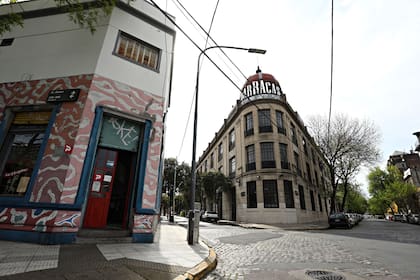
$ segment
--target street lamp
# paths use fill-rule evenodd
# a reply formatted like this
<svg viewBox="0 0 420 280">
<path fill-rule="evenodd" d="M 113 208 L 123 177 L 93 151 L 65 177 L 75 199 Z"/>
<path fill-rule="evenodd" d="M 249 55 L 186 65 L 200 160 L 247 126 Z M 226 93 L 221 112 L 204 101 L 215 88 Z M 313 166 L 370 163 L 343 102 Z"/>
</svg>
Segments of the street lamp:
<svg viewBox="0 0 420 280">
<path fill-rule="evenodd" d="M 216 48 L 221 49 L 227 49 L 244 50 L 250 53 L 265 54 L 266 50 L 259 49 L 253 48 L 245 48 L 229 46 L 211 46 L 202 50 L 198 57 L 197 64 L 196 80 L 195 97 L 194 127 L 193 128 L 193 139 L 192 162 L 191 168 L 192 180 L 190 192 L 190 209 L 188 217 L 188 244 L 193 245 L 194 243 L 194 225 L 193 221 L 195 204 L 195 199 L 196 177 L 196 143 L 197 127 L 198 105 L 199 80 L 200 62 L 201 56 L 208 50 Z"/>
</svg>

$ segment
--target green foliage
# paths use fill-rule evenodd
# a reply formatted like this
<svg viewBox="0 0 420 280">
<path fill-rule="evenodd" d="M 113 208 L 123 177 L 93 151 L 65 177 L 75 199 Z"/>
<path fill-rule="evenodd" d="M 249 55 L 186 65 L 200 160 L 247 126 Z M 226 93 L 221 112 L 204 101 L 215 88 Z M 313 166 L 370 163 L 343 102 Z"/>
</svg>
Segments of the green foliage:
<svg viewBox="0 0 420 280">
<path fill-rule="evenodd" d="M 361 191 L 359 186 L 355 185 L 350 185 L 350 183 L 347 187 L 347 199 L 346 199 L 344 207 L 342 207 L 344 211 L 352 213 L 356 213 L 365 214 L 368 209 L 368 201 L 363 195 Z M 337 199 L 340 200 L 342 199 L 344 192 L 344 188 L 342 184 L 340 184 L 338 188 L 337 195 Z"/>
<path fill-rule="evenodd" d="M 58 8 L 65 12 L 69 12 L 69 20 L 83 28 L 88 28 L 92 34 L 96 31 L 96 26 L 101 18 L 110 15 L 117 0 L 99 0 L 91 2 L 82 2 L 79 0 L 54 0 Z M 23 20 L 22 15 L 14 11 L 14 6 L 22 4 L 13 0 L 9 4 L 10 11 L 7 15 L 0 17 L 0 35 L 10 31 L 13 27 L 18 26 L 23 27 Z"/>
<path fill-rule="evenodd" d="M 418 211 L 418 207 L 415 196 L 416 190 L 416 186 L 404 182 L 401 174 L 397 167 L 393 166 L 388 166 L 386 171 L 377 167 L 370 172 L 368 176 L 369 184 L 369 192 L 372 197 L 369 201 L 369 209 L 372 214 L 382 214 L 386 212 L 388 208 L 393 209 L 392 204 L 395 203 L 401 211 L 406 213 L 410 210 Z"/>
<path fill-rule="evenodd" d="M 220 188 L 221 191 L 226 191 L 230 189 L 233 185 L 231 180 L 223 174 L 219 172 L 215 173 L 216 172 L 210 172 L 208 173 L 200 174 L 200 181 L 199 185 L 201 190 L 202 190 L 206 197 L 209 202 L 213 202 L 215 201 L 217 192 Z"/>
<path fill-rule="evenodd" d="M 179 194 L 175 196 L 175 211 L 179 213 L 182 209 L 186 210 L 189 209 L 189 200 L 190 194 L 189 194 L 191 183 L 191 170 L 190 166 L 183 162 L 182 164 L 178 164 L 177 160 L 173 158 L 167 158 L 164 162 L 163 184 L 163 188 L 162 193 L 168 193 L 172 190 L 175 184 L 175 192 Z M 174 176 L 176 171 L 176 177 Z"/>
</svg>

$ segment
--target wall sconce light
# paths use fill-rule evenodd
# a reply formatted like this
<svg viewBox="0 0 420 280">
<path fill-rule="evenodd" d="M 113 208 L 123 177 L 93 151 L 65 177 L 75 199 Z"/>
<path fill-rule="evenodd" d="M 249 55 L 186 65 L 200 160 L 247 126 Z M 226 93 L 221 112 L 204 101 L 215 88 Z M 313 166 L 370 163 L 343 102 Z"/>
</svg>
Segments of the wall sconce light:
<svg viewBox="0 0 420 280">
<path fill-rule="evenodd" d="M 258 175 L 256 176 L 257 180 L 260 180 L 261 179 L 260 175 Z"/>
<path fill-rule="evenodd" d="M 294 192 L 297 197 L 298 195 L 299 194 L 297 190 L 294 191 Z"/>
</svg>

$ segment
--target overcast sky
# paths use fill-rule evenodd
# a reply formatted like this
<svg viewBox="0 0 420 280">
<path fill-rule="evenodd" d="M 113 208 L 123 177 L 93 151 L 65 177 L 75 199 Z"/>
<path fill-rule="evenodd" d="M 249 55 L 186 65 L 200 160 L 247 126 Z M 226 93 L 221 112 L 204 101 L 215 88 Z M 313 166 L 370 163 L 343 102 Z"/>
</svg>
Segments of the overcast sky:
<svg viewBox="0 0 420 280">
<path fill-rule="evenodd" d="M 386 160 L 395 150 L 408 151 L 416 146 L 416 138 L 411 134 L 420 130 L 419 112 L 420 72 L 420 0 L 334 0 L 334 69 L 332 113 L 345 113 L 354 118 L 372 120 L 379 128 L 383 137 L 380 147 L 382 154 L 381 167 L 385 167 Z M 327 115 L 329 107 L 331 23 L 331 0 L 236 0 L 220 0 L 211 31 L 211 35 L 218 45 L 267 49 L 266 55 L 258 55 L 236 50 L 224 50 L 247 77 L 254 74 L 258 64 L 263 72 L 272 74 L 279 82 L 292 108 L 297 111 L 305 122 L 312 115 Z M 179 162 L 192 163 L 192 114 L 181 150 L 181 145 L 194 93 L 197 61 L 199 50 L 177 29 L 171 106 L 167 118 L 165 157 L 177 157 Z M 197 159 L 206 148 L 227 117 L 239 96 L 239 90 L 221 74 L 207 59 L 205 59 L 200 72 L 198 132 L 197 139 Z M 179 0 L 204 28 L 208 30 L 217 1 Z M 204 48 L 205 35 L 189 22 L 175 5 L 176 1 L 160 0 L 159 5 L 176 17 L 176 21 L 197 44 Z M 221 61 L 222 53 L 216 49 L 207 52 L 236 84 L 241 89 L 246 79 L 229 63 L 225 64 Z M 366 184 L 365 176 L 359 176 L 359 183 Z"/>
</svg>

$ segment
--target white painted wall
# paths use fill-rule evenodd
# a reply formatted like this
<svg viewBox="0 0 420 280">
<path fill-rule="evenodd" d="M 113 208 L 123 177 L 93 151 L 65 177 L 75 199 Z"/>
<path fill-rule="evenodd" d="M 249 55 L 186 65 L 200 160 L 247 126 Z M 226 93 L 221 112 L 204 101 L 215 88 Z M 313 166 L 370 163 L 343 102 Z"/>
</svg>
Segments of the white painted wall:
<svg viewBox="0 0 420 280">
<path fill-rule="evenodd" d="M 0 82 L 10 82 L 24 80 L 33 80 L 46 78 L 59 77 L 81 74 L 88 74 L 93 73 L 95 68 L 106 30 L 106 27 L 98 27 L 97 32 L 92 36 L 89 30 L 82 29 L 70 22 L 67 14 L 38 18 L 29 19 L 24 21 L 24 28 L 17 27 L 12 30 L 12 32 L 4 34 L 1 38 L 16 38 L 11 46 L 4 47 L 0 47 Z"/>
<path fill-rule="evenodd" d="M 165 96 L 168 91 L 172 56 L 174 40 L 172 36 L 140 19 L 128 14 L 116 7 L 112 13 L 109 26 L 95 71 L 97 74 L 114 79 L 135 87 L 160 96 Z M 146 68 L 114 55 L 113 54 L 119 31 L 125 32 L 160 49 L 161 51 L 160 66 L 158 72 Z"/>
<path fill-rule="evenodd" d="M 16 27 L 9 33 L 4 34 L 1 38 L 16 38 L 11 46 L 0 47 L 0 83 L 27 80 L 32 80 L 95 73 L 157 95 L 167 97 L 169 92 L 171 66 L 174 38 L 158 28 L 115 7 L 110 17 L 103 19 L 93 36 L 89 30 L 80 28 L 69 20 L 67 14 L 47 16 L 24 20 L 24 28 Z M 115 46 L 119 30 L 126 32 L 158 48 L 162 51 L 159 73 L 112 55 Z M 165 17 L 150 5 L 142 0 L 135 0 L 135 7 L 140 9 L 164 23 L 168 22 Z M 24 10 L 35 10 L 54 6 L 53 1 L 43 0 L 20 3 Z M 9 11 L 4 5 L 0 10 L 0 15 Z"/>
</svg>

